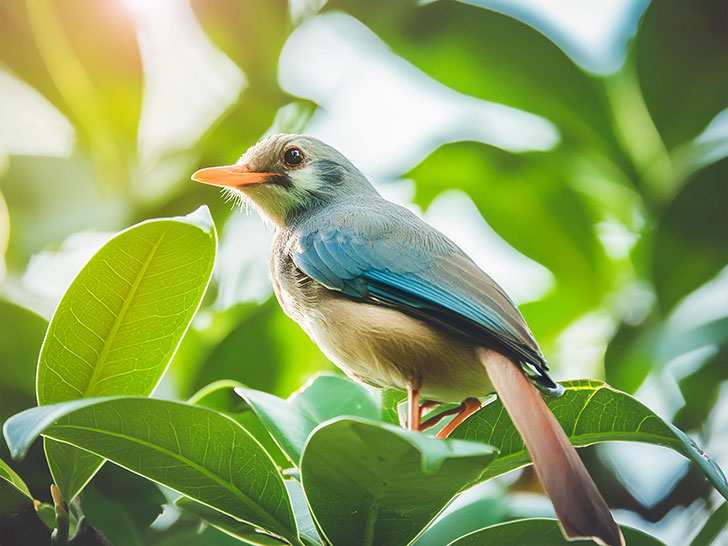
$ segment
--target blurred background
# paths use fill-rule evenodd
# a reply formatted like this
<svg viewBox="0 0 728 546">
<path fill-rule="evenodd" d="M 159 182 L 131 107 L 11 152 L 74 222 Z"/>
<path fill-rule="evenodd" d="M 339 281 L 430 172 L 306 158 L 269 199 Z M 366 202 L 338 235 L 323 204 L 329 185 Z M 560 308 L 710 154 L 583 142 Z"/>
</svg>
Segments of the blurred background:
<svg viewBox="0 0 728 546">
<path fill-rule="evenodd" d="M 147 218 L 185 214 L 206 203 L 213 211 L 220 243 L 214 281 L 203 305 L 155 396 L 184 400 L 212 380 L 231 379 L 286 397 L 317 371 L 334 369 L 300 329 L 279 310 L 268 279 L 268 247 L 273 231 L 255 216 L 232 210 L 215 190 L 189 181 L 197 167 L 231 163 L 266 133 L 304 132 L 318 136 L 347 155 L 387 197 L 413 209 L 459 244 L 514 297 L 546 354 L 558 379 L 595 377 L 636 396 L 663 417 L 690 433 L 725 470 L 728 466 L 728 15 L 725 1 L 573 0 L 364 1 L 330 0 L 2 0 L 0 10 L 0 417 L 35 405 L 35 365 L 47 322 L 63 292 L 86 260 L 115 232 Z M 641 528 L 671 544 L 686 544 L 718 503 L 718 495 L 680 455 L 656 446 L 612 443 L 580 450 L 619 522 Z M 224 535 L 184 529 L 171 509 L 154 521 L 161 500 L 155 486 L 106 465 L 85 494 L 97 522 L 106 518 L 123 544 L 167 544 L 170 528 L 179 532 L 170 544 L 226 544 Z M 514 472 L 465 493 L 480 498 L 477 516 L 448 509 L 468 526 L 551 513 L 529 470 Z M 50 480 L 39 444 L 17 468 L 37 498 L 47 499 Z"/>
</svg>

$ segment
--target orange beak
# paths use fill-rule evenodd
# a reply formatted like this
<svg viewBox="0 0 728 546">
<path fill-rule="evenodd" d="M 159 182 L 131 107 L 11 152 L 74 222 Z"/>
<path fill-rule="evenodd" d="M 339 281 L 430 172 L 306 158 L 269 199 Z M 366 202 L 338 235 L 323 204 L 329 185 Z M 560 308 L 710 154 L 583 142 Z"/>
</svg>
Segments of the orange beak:
<svg viewBox="0 0 728 546">
<path fill-rule="evenodd" d="M 274 173 L 266 173 L 254 172 L 246 165 L 241 166 L 235 165 L 221 166 L 200 169 L 193 174 L 191 178 L 196 181 L 210 185 L 236 187 L 247 185 L 263 183 L 274 176 L 279 176 Z"/>
</svg>

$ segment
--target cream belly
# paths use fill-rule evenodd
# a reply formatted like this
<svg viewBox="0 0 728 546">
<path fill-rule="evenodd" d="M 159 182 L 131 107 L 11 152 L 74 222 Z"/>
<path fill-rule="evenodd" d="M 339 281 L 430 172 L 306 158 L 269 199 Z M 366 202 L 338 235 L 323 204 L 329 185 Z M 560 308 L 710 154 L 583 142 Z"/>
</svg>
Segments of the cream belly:
<svg viewBox="0 0 728 546">
<path fill-rule="evenodd" d="M 313 307 L 304 306 L 296 320 L 330 360 L 352 377 L 372 385 L 406 390 L 410 386 L 420 385 L 421 398 L 445 402 L 458 403 L 469 397 L 482 397 L 494 391 L 483 366 L 476 354 L 476 346 L 437 327 L 393 309 L 373 304 L 358 303 L 330 293 Z"/>
</svg>

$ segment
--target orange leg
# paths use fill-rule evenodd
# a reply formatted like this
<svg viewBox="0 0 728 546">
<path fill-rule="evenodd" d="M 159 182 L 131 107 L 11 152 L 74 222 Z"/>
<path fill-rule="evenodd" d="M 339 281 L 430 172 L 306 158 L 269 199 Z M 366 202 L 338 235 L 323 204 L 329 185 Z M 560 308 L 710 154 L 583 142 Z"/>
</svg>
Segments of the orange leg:
<svg viewBox="0 0 728 546">
<path fill-rule="evenodd" d="M 417 431 L 420 430 L 421 410 L 419 403 L 419 389 L 411 386 L 408 389 L 408 417 L 407 426 L 408 430 L 413 430 Z"/>
<path fill-rule="evenodd" d="M 436 437 L 443 439 L 447 438 L 453 430 L 469 416 L 481 407 L 480 401 L 474 398 L 468 398 L 463 401 L 459 407 L 455 409 L 457 413 L 450 423 L 447 424 L 442 430 L 437 433 Z M 435 417 L 441 417 L 439 415 Z"/>
</svg>

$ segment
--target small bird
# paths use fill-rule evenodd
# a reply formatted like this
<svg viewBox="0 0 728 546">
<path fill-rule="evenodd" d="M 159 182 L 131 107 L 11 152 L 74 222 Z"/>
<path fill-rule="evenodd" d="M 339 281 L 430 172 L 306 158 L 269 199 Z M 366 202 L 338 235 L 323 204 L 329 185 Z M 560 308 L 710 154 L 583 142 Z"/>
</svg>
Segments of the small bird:
<svg viewBox="0 0 728 546">
<path fill-rule="evenodd" d="M 421 430 L 436 423 L 434 418 L 422 422 L 422 409 L 441 403 L 458 403 L 453 420 L 437 434 L 443 439 L 481 405 L 477 398 L 496 392 L 526 444 L 538 475 L 553 504 L 565 537 L 572 539 L 587 537 L 609 546 L 624 545 L 624 539 L 607 506 L 561 426 L 542 399 L 539 390 L 558 397 L 564 389 L 549 377 L 547 362 L 520 312 L 502 288 L 473 262 L 458 246 L 410 211 L 383 198 L 361 172 L 339 152 L 314 137 L 290 134 L 275 134 L 250 147 L 234 165 L 200 169 L 191 179 L 222 187 L 233 197 L 250 205 L 275 226 L 270 263 L 274 291 L 284 312 L 301 326 L 325 355 L 349 376 L 370 385 L 405 390 L 408 394 L 408 429 Z"/>
</svg>

